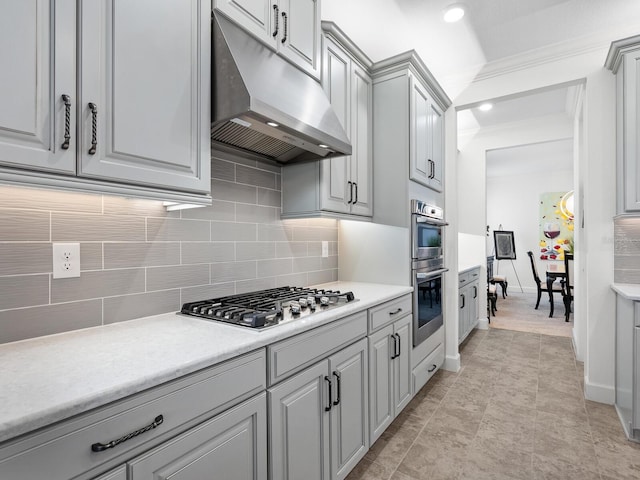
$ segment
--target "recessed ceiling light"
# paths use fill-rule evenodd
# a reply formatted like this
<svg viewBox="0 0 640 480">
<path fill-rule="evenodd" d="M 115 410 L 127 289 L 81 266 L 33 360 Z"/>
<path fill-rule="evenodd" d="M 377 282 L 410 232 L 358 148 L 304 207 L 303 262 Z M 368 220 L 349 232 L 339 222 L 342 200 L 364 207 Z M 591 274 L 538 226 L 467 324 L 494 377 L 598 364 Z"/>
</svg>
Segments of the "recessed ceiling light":
<svg viewBox="0 0 640 480">
<path fill-rule="evenodd" d="M 460 4 L 452 4 L 447 7 L 444 12 L 444 16 L 443 17 L 445 22 L 450 23 L 456 22 L 463 18 L 465 11 L 464 7 Z"/>
<path fill-rule="evenodd" d="M 267 125 L 274 127 L 279 127 L 279 124 L 275 122 L 269 121 L 268 120 Z"/>
<path fill-rule="evenodd" d="M 322 144 L 317 145 L 321 148 L 327 149 L 328 147 L 329 149 L 328 145 Z"/>
<path fill-rule="evenodd" d="M 493 108 L 493 104 L 489 103 L 482 103 L 478 108 L 479 110 L 484 111 L 489 111 Z"/>
</svg>

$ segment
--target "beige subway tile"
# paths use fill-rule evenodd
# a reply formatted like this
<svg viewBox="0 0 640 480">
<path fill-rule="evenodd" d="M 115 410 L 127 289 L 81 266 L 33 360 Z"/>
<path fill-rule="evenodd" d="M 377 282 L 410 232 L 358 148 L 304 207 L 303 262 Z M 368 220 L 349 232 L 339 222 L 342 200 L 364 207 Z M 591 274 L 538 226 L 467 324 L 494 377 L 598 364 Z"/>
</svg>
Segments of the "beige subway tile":
<svg viewBox="0 0 640 480">
<path fill-rule="evenodd" d="M 26 308 L 14 310 L 0 311 L 0 343 L 4 343 L 79 329 L 102 325 L 102 299 Z"/>
<path fill-rule="evenodd" d="M 103 310 L 104 314 L 104 324 L 107 324 L 124 321 L 147 316 L 179 311 L 180 307 L 180 289 L 169 290 L 105 298 Z"/>
<path fill-rule="evenodd" d="M 49 275 L 25 275 L 23 276 L 12 276 L 0 277 L 0 310 L 49 304 Z"/>
<path fill-rule="evenodd" d="M 292 259 L 287 258 L 283 259 L 263 260 L 257 260 L 257 277 L 260 278 L 276 276 L 293 273 Z"/>
<path fill-rule="evenodd" d="M 235 294 L 235 283 L 233 282 L 218 284 L 181 288 L 181 302 L 182 304 L 190 302 L 216 298 L 227 296 Z"/>
<path fill-rule="evenodd" d="M 0 241 L 50 241 L 50 213 L 44 212 L 21 210 L 12 210 L 0 209 Z"/>
<path fill-rule="evenodd" d="M 236 289 L 237 293 L 244 293 L 257 291 L 266 289 L 275 288 L 275 279 L 273 276 L 268 278 L 262 278 L 239 281 L 236 282 Z"/>
<path fill-rule="evenodd" d="M 159 242 L 155 243 L 143 242 L 138 243 L 104 243 L 104 268 L 109 269 L 143 267 L 152 266 L 180 265 L 180 243 L 176 242 Z"/>
<path fill-rule="evenodd" d="M 211 221 L 211 241 L 255 241 L 257 237 L 257 229 L 255 224 L 243 223 L 221 222 Z"/>
<path fill-rule="evenodd" d="M 192 286 L 210 284 L 209 264 L 197 264 L 195 265 L 186 265 L 163 267 L 151 267 L 147 269 L 147 291 L 164 290 L 168 289 Z"/>
<path fill-rule="evenodd" d="M 103 268 L 103 262 L 102 253 L 103 243 L 80 243 L 81 271 L 90 270 L 98 270 Z"/>
<path fill-rule="evenodd" d="M 181 250 L 182 264 L 212 263 L 219 262 L 227 262 L 235 260 L 235 243 L 231 242 L 181 242 Z"/>
<path fill-rule="evenodd" d="M 276 255 L 278 258 L 299 257 L 304 257 L 308 255 L 308 247 L 311 243 L 303 242 L 276 242 Z"/>
<path fill-rule="evenodd" d="M 145 241 L 145 219 L 141 217 L 129 216 L 85 215 L 80 215 L 60 213 L 52 213 L 52 240 L 56 242 L 66 241 L 70 242 L 111 241 Z"/>
<path fill-rule="evenodd" d="M 263 241 L 291 242 L 293 238 L 293 228 L 284 224 L 283 221 L 279 223 L 271 224 L 258 224 L 258 240 Z"/>
<path fill-rule="evenodd" d="M 257 199 L 257 186 L 242 185 L 232 182 L 214 179 L 211 183 L 212 185 L 212 199 L 219 200 L 237 202 L 255 204 Z"/>
<path fill-rule="evenodd" d="M 254 260 L 271 259 L 275 257 L 275 242 L 236 242 L 236 259 L 240 261 L 247 260 Z"/>
<path fill-rule="evenodd" d="M 235 202 L 230 202 L 217 200 L 213 200 L 211 206 L 181 210 L 181 218 L 186 219 L 192 219 L 211 220 L 227 222 L 231 222 L 235 221 Z"/>
<path fill-rule="evenodd" d="M 97 298 L 143 292 L 145 288 L 145 272 L 143 268 L 132 268 L 130 269 L 108 270 L 83 272 L 80 277 L 74 278 L 52 279 L 51 288 L 52 303 L 58 303 L 86 299 Z"/>
<path fill-rule="evenodd" d="M 0 204 L 5 208 L 13 208 L 37 210 L 77 212 L 88 213 L 102 213 L 102 196 L 98 194 L 79 193 L 41 188 L 33 188 L 14 186 L 0 186 Z"/>
<path fill-rule="evenodd" d="M 211 265 L 211 284 L 224 283 L 232 281 L 246 280 L 256 278 L 256 273 L 257 269 L 255 261 L 246 261 L 242 262 L 234 262 L 216 263 Z"/>
<path fill-rule="evenodd" d="M 279 221 L 279 215 L 276 208 L 272 207 L 244 204 L 236 204 L 236 222 L 242 222 L 264 224 L 270 224 Z"/>
<path fill-rule="evenodd" d="M 304 287 L 309 285 L 307 272 L 299 273 L 283 275 L 275 277 L 276 287 L 283 286 L 287 286 Z"/>
<path fill-rule="evenodd" d="M 309 285 L 314 285 L 331 282 L 334 282 L 338 280 L 338 270 L 337 269 L 333 270 L 327 270 L 308 272 L 308 277 Z"/>
<path fill-rule="evenodd" d="M 210 222 L 205 220 L 175 219 L 169 219 L 147 218 L 147 240 L 151 242 L 164 241 L 210 241 Z"/>
<path fill-rule="evenodd" d="M 224 180 L 234 182 L 236 178 L 236 164 L 222 159 L 213 157 L 211 160 L 211 177 L 215 179 Z"/>
<path fill-rule="evenodd" d="M 0 276 L 11 275 L 24 275 L 38 273 L 48 273 L 52 271 L 52 248 L 50 243 L 0 243 Z"/>
<path fill-rule="evenodd" d="M 260 187 L 271 189 L 275 189 L 276 182 L 275 180 L 276 174 L 262 169 L 239 165 L 236 168 L 236 181 L 241 184 L 245 184 Z"/>
<path fill-rule="evenodd" d="M 308 241 L 312 242 L 323 241 L 338 241 L 338 232 L 337 228 L 319 227 L 308 226 L 304 227 L 299 227 L 297 226 L 293 228 L 293 241 Z"/>
<path fill-rule="evenodd" d="M 322 257 L 301 257 L 299 258 L 293 258 L 293 272 L 295 273 L 322 270 Z"/>
<path fill-rule="evenodd" d="M 258 197 L 257 201 L 258 205 L 263 205 L 275 207 L 281 207 L 281 192 L 278 190 L 274 190 L 262 188 L 258 188 L 257 193 Z"/>
</svg>

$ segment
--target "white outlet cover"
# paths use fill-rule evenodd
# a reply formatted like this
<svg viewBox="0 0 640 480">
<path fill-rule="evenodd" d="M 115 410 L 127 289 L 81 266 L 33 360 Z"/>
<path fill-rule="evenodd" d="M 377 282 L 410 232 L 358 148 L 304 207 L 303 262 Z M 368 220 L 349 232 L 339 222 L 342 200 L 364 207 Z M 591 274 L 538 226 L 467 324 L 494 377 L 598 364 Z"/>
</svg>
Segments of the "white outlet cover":
<svg viewBox="0 0 640 480">
<path fill-rule="evenodd" d="M 80 277 L 80 243 L 52 243 L 53 278 L 67 278 Z"/>
</svg>

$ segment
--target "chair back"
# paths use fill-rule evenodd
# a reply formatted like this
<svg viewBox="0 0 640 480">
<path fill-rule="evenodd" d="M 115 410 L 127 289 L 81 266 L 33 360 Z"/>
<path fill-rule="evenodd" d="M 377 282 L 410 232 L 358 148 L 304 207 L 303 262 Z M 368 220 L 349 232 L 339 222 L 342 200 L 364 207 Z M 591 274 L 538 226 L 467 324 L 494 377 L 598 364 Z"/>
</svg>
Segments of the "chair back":
<svg viewBox="0 0 640 480">
<path fill-rule="evenodd" d="M 494 257 L 493 255 L 491 256 L 487 256 L 487 281 L 490 282 L 493 277 L 493 267 Z"/>
<path fill-rule="evenodd" d="M 534 258 L 532 251 L 528 251 L 527 254 L 529 256 L 531 264 L 532 271 L 534 279 L 534 281 L 538 284 L 542 283 L 541 282 L 539 277 L 537 271 Z"/>
<path fill-rule="evenodd" d="M 564 262 L 566 279 L 566 283 L 568 288 L 572 289 L 574 285 L 574 254 L 564 254 Z"/>
</svg>

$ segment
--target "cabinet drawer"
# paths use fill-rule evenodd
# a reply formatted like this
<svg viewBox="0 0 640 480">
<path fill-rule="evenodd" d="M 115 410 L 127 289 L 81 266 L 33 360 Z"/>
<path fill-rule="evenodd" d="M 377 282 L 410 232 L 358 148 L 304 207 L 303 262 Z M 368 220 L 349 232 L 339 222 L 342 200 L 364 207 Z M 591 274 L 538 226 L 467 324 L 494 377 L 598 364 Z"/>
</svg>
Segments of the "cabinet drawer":
<svg viewBox="0 0 640 480">
<path fill-rule="evenodd" d="M 260 350 L 133 396 L 48 428 L 39 433 L 28 436 L 21 440 L 12 442 L 0 450 L 0 479 L 24 479 L 66 480 L 93 470 L 97 474 L 177 434 L 195 424 L 235 404 L 264 389 L 266 365 L 264 350 Z M 99 443 L 108 443 L 149 425 L 161 415 L 163 421 L 156 427 L 102 451 L 92 452 L 92 445 Z"/>
<path fill-rule="evenodd" d="M 412 298 L 411 294 L 409 294 L 399 298 L 385 303 L 369 310 L 369 334 L 380 328 L 412 312 Z"/>
<path fill-rule="evenodd" d="M 433 352 L 413 369 L 413 388 L 414 394 L 418 392 L 438 370 L 442 365 L 444 361 L 444 344 L 440 344 Z"/>
<path fill-rule="evenodd" d="M 269 385 L 273 385 L 294 373 L 344 347 L 367 334 L 366 312 L 361 312 L 280 342 L 268 347 L 269 369 Z"/>
<path fill-rule="evenodd" d="M 468 273 L 468 277 L 469 283 L 472 283 L 479 280 L 480 274 L 480 270 L 481 269 L 477 268 L 469 272 Z"/>
<path fill-rule="evenodd" d="M 467 272 L 465 273 L 459 274 L 459 287 L 461 288 L 466 285 L 470 282 L 470 278 L 471 272 Z"/>
</svg>

